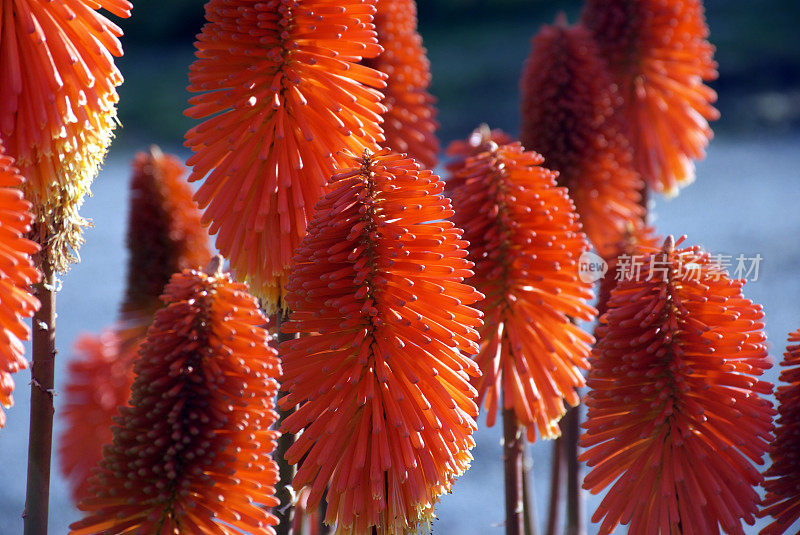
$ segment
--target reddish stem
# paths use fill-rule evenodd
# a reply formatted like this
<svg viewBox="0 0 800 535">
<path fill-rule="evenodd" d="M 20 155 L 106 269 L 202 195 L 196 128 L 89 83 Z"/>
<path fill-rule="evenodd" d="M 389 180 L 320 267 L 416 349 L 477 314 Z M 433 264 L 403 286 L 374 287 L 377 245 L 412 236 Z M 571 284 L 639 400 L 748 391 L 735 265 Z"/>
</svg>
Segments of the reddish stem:
<svg viewBox="0 0 800 535">
<path fill-rule="evenodd" d="M 503 408 L 503 423 L 504 435 L 503 452 L 505 479 L 506 535 L 524 535 L 524 510 L 523 487 L 523 462 L 524 435 L 513 410 Z"/>
<path fill-rule="evenodd" d="M 570 408 L 563 419 L 565 448 L 564 452 L 567 468 L 567 519 L 565 535 L 586 535 L 586 529 L 584 521 L 584 506 L 581 491 L 581 471 L 578 459 L 578 442 L 580 434 L 580 406 Z"/>
<path fill-rule="evenodd" d="M 563 453 L 564 447 L 564 438 L 560 437 L 553 442 L 552 451 L 552 458 L 550 490 L 550 498 L 547 523 L 545 535 L 556 535 L 559 529 L 560 523 L 560 513 L 563 507 L 563 492 L 564 482 L 563 471 L 564 457 Z"/>
<path fill-rule="evenodd" d="M 292 535 L 293 531 L 294 509 L 294 493 L 291 486 L 295 473 L 295 467 L 286 461 L 286 453 L 295 440 L 295 435 L 291 433 L 282 433 L 279 438 L 275 454 L 275 459 L 279 467 L 280 480 L 276 488 L 276 497 L 280 500 L 280 504 L 275 508 L 274 512 L 280 523 L 275 527 L 276 535 Z M 275 317 L 278 345 L 287 340 L 296 338 L 296 334 L 285 334 L 281 332 L 281 325 L 288 320 L 288 310 L 279 310 Z M 291 408 L 286 410 L 279 410 L 278 429 L 286 418 L 295 410 Z"/>
<path fill-rule="evenodd" d="M 43 276 L 42 282 L 35 285 L 34 290 L 41 303 L 41 309 L 33 316 L 31 401 L 27 480 L 27 490 L 24 516 L 24 535 L 46 535 L 48 526 L 49 494 L 54 404 L 54 368 L 56 351 L 55 343 L 56 307 L 55 277 L 53 267 L 45 254 L 41 254 L 39 263 Z"/>
</svg>

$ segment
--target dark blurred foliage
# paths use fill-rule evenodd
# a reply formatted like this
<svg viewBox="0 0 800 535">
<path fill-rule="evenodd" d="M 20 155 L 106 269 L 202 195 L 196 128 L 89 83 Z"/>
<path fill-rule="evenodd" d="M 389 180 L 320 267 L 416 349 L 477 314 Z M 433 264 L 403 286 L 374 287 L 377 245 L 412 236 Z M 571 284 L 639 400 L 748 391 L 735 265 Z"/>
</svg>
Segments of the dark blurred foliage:
<svg viewBox="0 0 800 535">
<path fill-rule="evenodd" d="M 443 141 L 464 136 L 483 120 L 513 133 L 517 131 L 518 81 L 522 65 L 530 50 L 530 39 L 542 24 L 551 23 L 559 11 L 564 11 L 571 22 L 579 18 L 581 0 L 418 0 L 421 32 L 432 63 L 433 83 L 432 92 L 438 97 Z M 712 43 L 716 45 L 721 78 L 711 85 L 719 92 L 722 118 L 713 128 L 738 132 L 785 130 L 800 127 L 800 37 L 796 36 L 800 21 L 800 0 L 705 0 Z M 174 146 L 192 123 L 181 115 L 186 106 L 187 69 L 193 58 L 193 42 L 203 23 L 203 2 L 199 0 L 134 0 L 133 18 L 119 22 L 126 34 L 123 41 L 127 55 L 119 62 L 127 81 L 121 89 L 120 117 L 129 128 L 123 133 L 149 136 L 144 142 L 156 141 Z"/>
</svg>

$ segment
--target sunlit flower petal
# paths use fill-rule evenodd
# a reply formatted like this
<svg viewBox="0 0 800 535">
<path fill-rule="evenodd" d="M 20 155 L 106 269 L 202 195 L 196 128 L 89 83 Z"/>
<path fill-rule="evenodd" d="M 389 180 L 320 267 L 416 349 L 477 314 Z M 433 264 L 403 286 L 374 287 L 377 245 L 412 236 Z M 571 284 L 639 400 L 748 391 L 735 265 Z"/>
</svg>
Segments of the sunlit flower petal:
<svg viewBox="0 0 800 535">
<path fill-rule="evenodd" d="M 113 56 L 121 56 L 120 29 L 97 11 L 102 8 L 120 17 L 130 17 L 131 3 L 125 0 L 3 0 L 0 10 L 0 139 L 26 179 L 23 190 L 31 202 L 40 242 L 47 245 L 55 266 L 63 271 L 73 257 L 69 249 L 75 250 L 82 243 L 81 228 L 87 224 L 77 213 L 109 146 L 116 121 L 117 86 L 122 83 L 122 76 L 114 64 Z"/>
<path fill-rule="evenodd" d="M 336 152 L 346 148 L 359 152 L 365 147 L 375 149 L 383 137 L 380 125 L 385 108 L 379 102 L 383 95 L 374 88 L 384 87 L 386 75 L 359 64 L 363 57 L 374 57 L 381 52 L 372 23 L 375 0 L 282 0 L 267 2 L 244 0 L 210 0 L 206 6 L 207 23 L 197 39 L 197 60 L 191 65 L 189 90 L 200 94 L 191 98 L 187 116 L 206 120 L 186 133 L 186 145 L 196 153 L 187 162 L 193 169 L 189 181 L 205 179 L 196 196 L 220 251 L 229 259 L 237 277 L 249 279 L 254 293 L 263 299 L 268 310 L 278 305 L 293 253 L 304 233 L 314 206 L 332 172 Z"/>
<path fill-rule="evenodd" d="M 428 168 L 433 168 L 437 162 L 440 145 L 435 133 L 437 129 L 435 99 L 428 91 L 431 82 L 430 65 L 417 28 L 417 8 L 415 0 L 378 0 L 375 23 L 379 44 L 385 49 L 377 58 L 364 60 L 364 64 L 388 75 L 387 86 L 383 91 L 385 97 L 382 102 L 387 108 L 384 118 L 383 128 L 386 140 L 382 145 L 397 152 L 406 153 Z"/>
<path fill-rule="evenodd" d="M 463 282 L 471 273 L 460 231 L 445 219 L 453 214 L 439 178 L 409 159 L 383 151 L 375 155 L 345 156 L 350 164 L 331 179 L 331 191 L 320 200 L 307 234 L 300 245 L 288 286 L 287 302 L 293 312 L 283 331 L 304 333 L 301 338 L 282 343 L 280 349 L 284 367 L 282 407 L 300 406 L 283 424 L 282 430 L 301 434 L 287 453 L 287 460 L 300 466 L 293 483 L 295 488 L 311 487 L 308 505 L 314 507 L 328 486 L 327 520 L 341 534 L 369 534 L 371 525 L 384 535 L 415 533 L 419 525 L 433 520 L 433 506 L 470 463 L 477 408 L 469 378 L 480 374 L 475 363 L 459 352 L 476 353 L 480 313 L 470 306 L 482 296 Z"/>
<path fill-rule="evenodd" d="M 587 449 L 580 457 L 592 468 L 583 485 L 594 493 L 611 486 L 592 519 L 601 523 L 599 534 L 611 534 L 620 523 L 629 524 L 628 533 L 665 534 L 743 534 L 742 521 L 752 525 L 759 498 L 754 488 L 763 478 L 751 463 L 764 464 L 762 459 L 771 438 L 773 407 L 766 398 L 773 385 L 757 379 L 769 366 L 761 307 L 742 297 L 743 280 L 733 280 L 698 246 L 677 250 L 671 236 L 660 250 L 643 259 L 640 272 L 621 281 L 611 293 L 607 313 L 601 318 L 587 383 L 591 390 L 584 400 L 589 410 L 581 445 Z"/>
<path fill-rule="evenodd" d="M 129 405 L 121 408 L 113 432 L 113 444 L 106 447 L 99 470 L 90 480 L 90 489 L 94 496 L 79 503 L 86 518 L 72 524 L 70 534 L 168 533 L 273 534 L 274 517 L 259 505 L 270 507 L 278 504 L 273 494 L 278 470 L 270 456 L 278 434 L 268 429 L 277 419 L 273 403 L 280 369 L 276 353 L 269 346 L 264 317 L 243 284 L 232 282 L 228 275 L 187 270 L 174 276 L 163 294 L 166 307 L 158 312 L 141 350 Z"/>
<path fill-rule="evenodd" d="M 603 55 L 608 61 L 625 102 L 625 112 L 631 128 L 635 167 L 653 189 L 671 196 L 677 194 L 678 188 L 694 181 L 694 160 L 704 158 L 704 150 L 713 134 L 707 121 L 717 119 L 719 114 L 712 104 L 716 101 L 716 93 L 704 83 L 717 78 L 716 64 L 713 59 L 714 47 L 707 41 L 708 33 L 701 0 L 639 0 L 587 0 L 581 20 L 593 33 Z"/>
<path fill-rule="evenodd" d="M 456 214 L 452 221 L 465 229 L 464 238 L 470 243 L 468 258 L 475 263 L 475 276 L 471 281 L 487 297 L 477 305 L 485 314 L 480 350 L 475 359 L 484 374 L 473 381 L 486 408 L 488 426 L 494 424 L 501 398 L 503 408 L 513 409 L 520 423 L 526 427 L 529 441 L 535 440 L 537 431 L 541 437 L 552 438 L 559 435 L 558 421 L 565 412 L 564 399 L 572 406 L 580 402 L 576 390 L 584 384 L 580 369 L 587 368 L 592 337 L 571 322 L 570 317 L 590 321 L 596 311 L 586 303 L 592 296 L 590 283 L 579 280 L 579 258 L 589 247 L 566 189 L 555 186 L 555 173 L 540 166 L 544 158 L 533 152 L 525 152 L 519 143 L 500 146 L 487 140 L 485 152 L 468 159 L 448 185 Z"/>
<path fill-rule="evenodd" d="M 10 408 L 13 404 L 14 381 L 11 374 L 28 367 L 24 354 L 23 341 L 29 339 L 30 331 L 24 320 L 32 316 L 39 307 L 39 301 L 31 295 L 29 287 L 40 280 L 40 274 L 33 266 L 32 255 L 39 251 L 39 246 L 24 238 L 30 229 L 32 220 L 30 212 L 31 204 L 25 200 L 19 189 L 23 181 L 13 163 L 13 159 L 5 155 L 0 143 L 0 313 L 0 378 L 0 428 L 4 427 L 5 419 L 3 408 Z"/>
<path fill-rule="evenodd" d="M 616 243 L 623 237 L 627 223 L 643 219 L 644 209 L 640 203 L 643 182 L 633 167 L 632 152 L 625 131 L 626 126 L 621 111 L 621 98 L 590 33 L 582 26 L 567 27 L 562 20 L 554 26 L 545 26 L 534 39 L 532 53 L 525 65 L 521 81 L 521 144 L 544 155 L 546 167 L 559 172 L 558 183 L 568 188 L 580 216 L 583 229 L 599 254 L 604 257 L 610 256 Z"/>
<path fill-rule="evenodd" d="M 776 422 L 775 438 L 770 447 L 771 465 L 764 474 L 767 479 L 761 484 L 767 492 L 759 517 L 772 516 L 775 521 L 761 531 L 761 535 L 778 535 L 789 532 L 791 528 L 800 518 L 800 442 L 798 438 L 800 434 L 800 330 L 789 334 L 789 343 L 784 354 L 780 379 L 783 384 L 777 388 L 776 394 L 779 416 Z"/>
</svg>

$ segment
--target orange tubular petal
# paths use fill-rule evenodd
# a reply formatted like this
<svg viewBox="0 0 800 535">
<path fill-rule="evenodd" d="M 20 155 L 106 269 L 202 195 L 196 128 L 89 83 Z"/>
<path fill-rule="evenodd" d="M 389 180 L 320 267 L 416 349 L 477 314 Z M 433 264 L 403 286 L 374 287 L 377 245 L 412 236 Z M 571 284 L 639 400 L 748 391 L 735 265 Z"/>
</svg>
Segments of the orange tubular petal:
<svg viewBox="0 0 800 535">
<path fill-rule="evenodd" d="M 800 445 L 797 438 L 800 433 L 800 330 L 789 334 L 789 342 L 782 363 L 783 369 L 779 378 L 784 384 L 778 387 L 776 394 L 779 415 L 774 440 L 770 446 L 770 456 L 773 464 L 763 473 L 766 478 L 762 485 L 767 492 L 759 517 L 770 516 L 776 520 L 761 531 L 761 535 L 777 535 L 788 533 L 793 524 L 800 518 Z"/>
<path fill-rule="evenodd" d="M 142 346 L 128 407 L 122 407 L 113 430 L 113 443 L 105 448 L 103 459 L 90 482 L 91 497 L 78 504 L 86 517 L 71 525 L 71 534 L 176 533 L 274 534 L 275 518 L 261 506 L 272 507 L 278 503 L 273 496 L 278 468 L 270 457 L 278 434 L 270 429 L 277 419 L 273 402 L 281 369 L 275 351 L 269 347 L 265 318 L 243 284 L 232 282 L 227 274 L 186 270 L 174 276 L 162 295 L 167 306 L 158 312 Z"/>
<path fill-rule="evenodd" d="M 428 168 L 433 168 L 437 162 L 440 145 L 435 133 L 439 126 L 436 120 L 435 98 L 428 91 L 431 82 L 430 65 L 417 28 L 417 6 L 415 0 L 378 0 L 375 23 L 379 44 L 385 49 L 377 58 L 364 60 L 364 64 L 388 75 L 383 103 L 388 109 L 383 115 L 384 121 L 383 127 L 386 140 L 383 145 L 397 152 L 406 153 Z"/>
<path fill-rule="evenodd" d="M 599 534 L 611 534 L 619 523 L 628 524 L 628 532 L 668 535 L 691 525 L 692 533 L 724 533 L 743 535 L 742 522 L 753 525 L 759 498 L 753 487 L 764 479 L 751 463 L 760 464 L 772 435 L 773 405 L 765 398 L 772 386 L 755 378 L 769 367 L 761 307 L 742 297 L 742 281 L 732 280 L 699 246 L 676 250 L 671 236 L 662 247 L 644 257 L 639 277 L 625 277 L 611 292 L 607 311 L 601 318 L 587 383 L 590 389 L 585 399 L 588 411 L 581 444 L 586 449 L 581 458 L 592 468 L 583 485 L 594 494 L 611 485 L 592 520 L 601 523 Z"/>
<path fill-rule="evenodd" d="M 186 114 L 204 121 L 186 134 L 186 143 L 195 153 L 187 163 L 193 168 L 189 181 L 205 179 L 195 197 L 205 210 L 204 217 L 220 251 L 229 259 L 237 277 L 248 279 L 269 310 L 279 304 L 293 253 L 299 243 L 336 162 L 336 153 L 344 148 L 359 152 L 366 147 L 375 150 L 384 137 L 379 123 L 386 108 L 380 104 L 386 75 L 358 64 L 365 57 L 374 57 L 381 51 L 372 24 L 375 0 L 274 0 L 262 3 L 245 0 L 212 0 L 205 5 L 207 22 L 197 40 L 197 60 L 191 65 L 189 90 L 196 93 Z"/>
<path fill-rule="evenodd" d="M 620 88 L 624 102 L 624 111 L 630 125 L 635 168 L 654 190 L 674 197 L 678 189 L 694 181 L 694 160 L 702 158 L 712 134 L 708 121 L 717 119 L 720 113 L 712 106 L 717 94 L 703 83 L 717 78 L 716 64 L 713 59 L 714 47 L 707 42 L 708 33 L 701 0 L 676 0 L 672 1 L 648 0 L 633 2 L 626 0 L 587 0 L 581 21 L 590 29 Z"/>
<path fill-rule="evenodd" d="M 613 252 L 613 246 L 622 239 L 627 223 L 640 221 L 644 215 L 640 193 L 644 185 L 634 168 L 631 147 L 625 135 L 625 125 L 620 110 L 622 102 L 616 87 L 589 32 L 582 26 L 567 27 L 559 23 L 554 26 L 544 26 L 533 42 L 533 51 L 525 65 L 521 80 L 522 120 L 520 141 L 527 149 L 537 151 L 544 156 L 547 167 L 559 172 L 558 183 L 568 188 L 580 216 L 584 231 L 600 255 L 607 259 Z"/>
<path fill-rule="evenodd" d="M 5 425 L 5 414 L 2 409 L 12 407 L 14 383 L 11 374 L 28 367 L 28 363 L 24 356 L 23 341 L 29 339 L 30 331 L 24 320 L 31 317 L 39 307 L 39 301 L 29 292 L 29 287 L 40 280 L 40 274 L 33 264 L 32 255 L 39 250 L 39 246 L 23 237 L 31 230 L 32 217 L 30 213 L 31 204 L 25 200 L 19 189 L 24 182 L 10 157 L 6 156 L 2 144 L 0 144 L 0 303 L 4 312 L 0 316 L 0 331 L 4 340 L 0 344 L 0 429 Z"/>
<path fill-rule="evenodd" d="M 475 359 L 484 375 L 472 380 L 488 410 L 487 422 L 492 425 L 497 402 L 502 396 L 504 408 L 513 408 L 517 417 L 526 428 L 529 440 L 535 440 L 537 430 L 541 437 L 552 438 L 559 434 L 557 422 L 565 412 L 564 397 L 571 406 L 578 403 L 576 389 L 584 385 L 580 370 L 587 368 L 592 337 L 582 332 L 569 318 L 591 320 L 596 311 L 586 303 L 592 296 L 591 283 L 581 281 L 578 275 L 579 258 L 589 247 L 566 189 L 555 185 L 555 173 L 540 166 L 543 157 L 533 152 L 527 152 L 517 143 L 499 146 L 489 139 L 489 129 L 477 130 L 468 144 L 477 155 L 455 165 L 456 173 L 448 183 L 456 213 L 454 222 L 465 229 L 464 239 L 470 243 L 468 259 L 475 263 L 474 285 L 487 296 L 478 306 L 486 315 L 482 329 L 480 349 Z"/>
<path fill-rule="evenodd" d="M 112 56 L 122 56 L 122 50 L 118 39 L 122 31 L 98 12 L 102 7 L 121 17 L 130 17 L 131 3 L 123 0 L 75 0 L 55 2 L 48 0 L 6 0 L 0 9 L 0 139 L 26 179 L 22 189 L 33 204 L 34 217 L 44 243 L 48 243 L 55 267 L 63 271 L 74 258 L 70 251 L 82 243 L 81 228 L 87 224 L 77 213 L 105 156 L 116 122 L 117 87 L 123 82 Z"/>
<path fill-rule="evenodd" d="M 300 466 L 293 483 L 295 489 L 311 488 L 307 507 L 315 508 L 325 487 L 329 487 L 326 521 L 343 534 L 368 534 L 374 525 L 379 533 L 398 535 L 415 532 L 419 524 L 432 521 L 434 505 L 470 463 L 477 410 L 469 378 L 480 373 L 461 352 L 473 352 L 481 314 L 469 306 L 483 297 L 463 280 L 471 274 L 460 231 L 442 220 L 452 214 L 449 201 L 442 196 L 443 184 L 431 171 L 423 170 L 412 160 L 385 150 L 373 155 L 342 155 L 349 165 L 331 179 L 331 191 L 320 200 L 307 234 L 297 251 L 285 298 L 293 313 L 283 331 L 304 333 L 301 338 L 284 342 L 280 348 L 284 369 L 282 406 L 299 406 L 283 425 L 285 432 L 301 433 L 287 457 Z"/>
</svg>

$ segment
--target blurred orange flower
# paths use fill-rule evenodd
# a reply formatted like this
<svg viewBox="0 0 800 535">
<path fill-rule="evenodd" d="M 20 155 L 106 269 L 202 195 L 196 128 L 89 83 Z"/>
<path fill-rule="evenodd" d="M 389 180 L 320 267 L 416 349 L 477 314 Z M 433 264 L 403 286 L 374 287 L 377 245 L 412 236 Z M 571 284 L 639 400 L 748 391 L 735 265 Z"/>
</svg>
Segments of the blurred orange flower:
<svg viewBox="0 0 800 535">
<path fill-rule="evenodd" d="M 397 152 L 406 153 L 428 168 L 433 168 L 437 163 L 440 145 L 435 133 L 439 125 L 436 120 L 435 98 L 428 91 L 431 81 L 430 65 L 417 28 L 417 6 L 415 0 L 378 0 L 375 23 L 379 44 L 385 49 L 376 59 L 364 59 L 364 64 L 388 75 L 383 103 L 388 109 L 383 115 L 384 121 L 383 127 L 386 140 L 383 145 Z"/>
<path fill-rule="evenodd" d="M 122 76 L 114 64 L 113 57 L 123 55 L 120 43 L 121 30 L 97 11 L 102 8 L 120 17 L 129 17 L 132 4 L 125 0 L 71 0 L 67 2 L 54 2 L 50 0 L 4 0 L 0 15 L 2 26 L 0 33 L 0 124 L 0 139 L 26 179 L 23 190 L 32 204 L 39 241 L 47 246 L 55 266 L 63 271 L 74 257 L 69 249 L 76 250 L 82 242 L 81 228 L 87 224 L 77 213 L 106 154 L 116 122 L 117 86 L 122 83 Z"/>
<path fill-rule="evenodd" d="M 613 254 L 614 247 L 622 238 L 627 224 L 643 219 L 644 209 L 640 203 L 644 184 L 633 166 L 631 147 L 625 135 L 625 123 L 620 112 L 622 101 L 605 63 L 601 58 L 590 33 L 581 25 L 568 27 L 562 19 L 554 26 L 544 26 L 534 39 L 532 52 L 524 67 L 520 85 L 522 105 L 520 142 L 528 149 L 542 153 L 548 168 L 559 172 L 558 183 L 568 188 L 580 216 L 583 229 L 599 254 L 605 258 Z"/>
<path fill-rule="evenodd" d="M 154 313 L 161 305 L 159 297 L 171 276 L 178 271 L 204 266 L 211 258 L 207 233 L 200 222 L 201 214 L 193 198 L 193 192 L 185 177 L 186 172 L 182 161 L 174 155 L 162 153 L 156 146 L 149 151 L 137 153 L 132 163 L 127 233 L 127 245 L 129 253 L 126 293 L 121 312 L 124 321 L 126 315 L 145 316 L 148 324 Z"/>
<path fill-rule="evenodd" d="M 771 466 L 763 473 L 767 479 L 761 484 L 767 492 L 763 505 L 757 516 L 762 517 L 771 516 L 776 520 L 761 531 L 761 535 L 778 535 L 789 532 L 792 526 L 800 517 L 800 450 L 797 438 L 800 434 L 800 330 L 789 334 L 789 342 L 781 364 L 784 368 L 781 372 L 780 379 L 784 384 L 777 388 L 776 396 L 778 403 L 778 416 L 775 438 L 770 447 Z"/>
<path fill-rule="evenodd" d="M 2 306 L 0 317 L 0 398 L 0 428 L 5 426 L 5 414 L 2 409 L 12 407 L 14 383 L 11 374 L 28 367 L 28 363 L 24 356 L 23 341 L 30 337 L 30 330 L 24 320 L 31 317 L 39 307 L 39 300 L 30 294 L 29 287 L 40 280 L 40 274 L 33 264 L 32 255 L 39 251 L 39 246 L 23 237 L 30 231 L 32 219 L 30 212 L 31 206 L 19 189 L 24 180 L 14 166 L 13 159 L 5 154 L 0 143 L 0 302 Z"/>
<path fill-rule="evenodd" d="M 210 0 L 206 6 L 207 22 L 197 40 L 197 60 L 191 65 L 189 90 L 200 94 L 191 98 L 187 116 L 206 120 L 186 133 L 186 145 L 196 153 L 186 162 L 193 168 L 189 181 L 205 179 L 195 198 L 205 210 L 203 220 L 216 235 L 216 246 L 230 261 L 236 276 L 250 280 L 253 292 L 263 299 L 268 311 L 278 305 L 294 251 L 303 236 L 314 207 L 332 173 L 336 152 L 345 148 L 359 152 L 366 146 L 374 150 L 383 139 L 380 123 L 386 108 L 379 103 L 383 95 L 374 88 L 385 87 L 386 75 L 359 64 L 363 57 L 373 57 L 382 51 L 372 25 L 375 0 L 283 0 L 256 3 L 248 0 Z"/>
<path fill-rule="evenodd" d="M 717 119 L 719 114 L 712 104 L 716 101 L 716 93 L 703 83 L 717 78 L 716 64 L 713 59 L 714 47 L 707 41 L 708 33 L 701 0 L 645 0 L 633 2 L 626 0 L 587 0 L 581 20 L 592 32 L 620 88 L 625 104 L 625 111 L 631 130 L 635 167 L 653 190 L 672 196 L 678 194 L 678 188 L 694 180 L 694 160 L 703 158 L 705 149 L 713 133 L 707 121 Z"/>
<path fill-rule="evenodd" d="M 139 152 L 132 162 L 127 239 L 129 258 L 126 293 L 117 324 L 98 335 L 82 335 L 74 346 L 74 356 L 68 365 L 67 378 L 61 410 L 65 424 L 60 436 L 59 454 L 62 472 L 69 482 L 75 502 L 87 496 L 89 475 L 102 458 L 102 446 L 111 443 L 111 429 L 118 406 L 127 404 L 133 379 L 133 364 L 143 339 L 156 311 L 163 305 L 160 296 L 173 274 L 184 269 L 196 268 L 207 263 L 211 257 L 207 233 L 200 223 L 200 212 L 193 200 L 191 188 L 184 178 L 185 168 L 178 158 L 153 148 L 147 153 Z"/>
<path fill-rule="evenodd" d="M 670 236 L 661 250 L 651 254 L 612 291 L 607 313 L 601 318 L 587 384 L 591 389 L 584 400 L 589 410 L 581 445 L 587 449 L 580 457 L 592 468 L 583 485 L 594 493 L 612 485 L 591 520 L 601 523 L 599 534 L 611 534 L 620 523 L 629 524 L 629 533 L 666 534 L 681 532 L 744 534 L 740 521 L 753 524 L 759 498 L 754 488 L 763 478 L 751 463 L 763 464 L 762 458 L 771 438 L 773 407 L 763 396 L 771 393 L 772 385 L 756 378 L 771 366 L 767 354 L 761 307 L 742 297 L 743 280 L 733 280 L 697 246 L 677 250 Z"/>
<path fill-rule="evenodd" d="M 89 484 L 93 496 L 78 504 L 85 517 L 71 525 L 71 534 L 178 533 L 272 534 L 276 518 L 263 508 L 278 504 L 273 495 L 278 469 L 270 457 L 278 432 L 269 430 L 277 418 L 273 404 L 281 368 L 275 351 L 269 347 L 266 320 L 243 284 L 232 282 L 227 274 L 186 270 L 174 276 L 164 291 L 165 308 L 158 312 L 148 334 L 135 367 L 136 376 L 128 406 L 121 408 L 113 430 L 114 442 L 104 449 L 104 458 Z"/>
<path fill-rule="evenodd" d="M 66 424 L 59 440 L 59 453 L 61 472 L 68 481 L 74 502 L 90 497 L 88 479 L 93 469 L 102 458 L 102 446 L 112 443 L 112 433 L 113 417 L 119 414 L 118 407 L 127 404 L 134 376 L 132 367 L 141 339 L 126 351 L 122 351 L 122 343 L 116 329 L 107 329 L 97 336 L 85 334 L 78 337 L 73 348 L 75 355 L 68 364 L 68 379 L 63 392 L 64 398 L 63 405 L 58 408 Z"/>
<path fill-rule="evenodd" d="M 300 245 L 287 289 L 287 302 L 292 312 L 282 331 L 304 333 L 303 337 L 280 344 L 284 372 L 281 389 L 288 392 L 280 401 L 281 407 L 300 406 L 283 422 L 282 431 L 301 433 L 287 453 L 287 461 L 300 466 L 293 482 L 295 488 L 311 487 L 307 506 L 313 509 L 328 486 L 327 522 L 343 534 L 368 534 L 372 526 L 384 534 L 415 533 L 419 524 L 433 521 L 433 506 L 470 463 L 477 410 L 469 377 L 480 375 L 476 364 L 459 352 L 475 353 L 481 314 L 470 306 L 482 296 L 463 282 L 471 273 L 460 231 L 445 219 L 453 214 L 439 178 L 410 159 L 386 151 L 342 156 L 350 164 L 331 179 L 331 191 L 321 199 L 307 234 Z"/>
<path fill-rule="evenodd" d="M 565 412 L 564 399 L 572 406 L 580 402 L 576 389 L 585 384 L 579 369 L 588 367 L 588 357 L 593 339 L 569 319 L 592 320 L 596 311 L 586 303 L 592 296 L 591 283 L 579 280 L 579 258 L 589 247 L 566 189 L 555 186 L 555 173 L 540 166 L 544 158 L 533 152 L 527 152 L 517 143 L 499 146 L 488 140 L 485 152 L 468 159 L 448 185 L 455 211 L 454 223 L 465 229 L 464 237 L 469 243 L 469 259 L 475 263 L 474 285 L 487 297 L 477 305 L 485 313 L 480 349 L 475 359 L 484 375 L 473 380 L 478 389 L 480 402 L 485 403 L 488 426 L 494 425 L 501 397 L 503 408 L 513 409 L 519 422 L 526 427 L 528 440 L 535 441 L 537 431 L 543 438 L 554 438 L 560 434 L 557 422 Z"/>
</svg>

